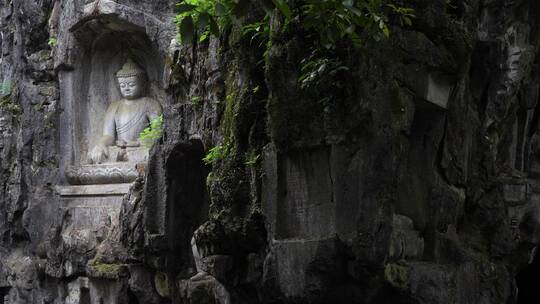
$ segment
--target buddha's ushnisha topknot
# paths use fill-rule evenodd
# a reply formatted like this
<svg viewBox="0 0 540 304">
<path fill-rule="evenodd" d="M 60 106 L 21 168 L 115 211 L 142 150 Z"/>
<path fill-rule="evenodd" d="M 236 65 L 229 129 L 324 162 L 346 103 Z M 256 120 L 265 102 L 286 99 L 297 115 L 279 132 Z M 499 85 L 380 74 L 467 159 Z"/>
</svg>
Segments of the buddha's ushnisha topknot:
<svg viewBox="0 0 540 304">
<path fill-rule="evenodd" d="M 121 78 L 144 75 L 145 71 L 144 70 L 140 68 L 138 64 L 134 62 L 131 58 L 128 58 L 126 62 L 123 66 L 121 70 L 119 70 L 116 74 L 117 78 Z"/>
</svg>

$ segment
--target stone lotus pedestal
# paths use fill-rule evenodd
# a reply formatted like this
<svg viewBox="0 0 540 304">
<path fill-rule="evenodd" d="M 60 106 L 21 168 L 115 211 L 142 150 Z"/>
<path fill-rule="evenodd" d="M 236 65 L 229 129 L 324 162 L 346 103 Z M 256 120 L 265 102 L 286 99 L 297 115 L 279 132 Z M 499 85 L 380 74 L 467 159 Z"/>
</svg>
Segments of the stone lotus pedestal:
<svg viewBox="0 0 540 304">
<path fill-rule="evenodd" d="M 128 162 L 124 163 L 119 162 L 117 163 L 112 163 L 92 165 L 70 166 L 66 172 L 66 177 L 69 183 L 73 185 L 85 185 L 108 184 L 117 184 L 130 183 L 134 181 L 138 175 L 135 163 Z"/>
<path fill-rule="evenodd" d="M 70 197 L 77 196 L 99 196 L 122 195 L 128 193 L 130 184 L 140 175 L 143 174 L 145 166 L 147 161 L 148 149 L 144 148 L 126 148 L 110 147 L 110 158 L 116 160 L 100 164 L 89 164 L 68 166 L 65 173 L 66 179 L 69 185 L 56 186 L 57 191 L 60 196 Z"/>
</svg>

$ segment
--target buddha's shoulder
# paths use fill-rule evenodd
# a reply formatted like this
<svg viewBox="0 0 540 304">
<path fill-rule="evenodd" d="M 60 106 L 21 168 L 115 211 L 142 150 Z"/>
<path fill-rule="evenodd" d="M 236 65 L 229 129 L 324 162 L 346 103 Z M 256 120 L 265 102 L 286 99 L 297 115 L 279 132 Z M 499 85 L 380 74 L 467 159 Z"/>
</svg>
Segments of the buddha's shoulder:
<svg viewBox="0 0 540 304">
<path fill-rule="evenodd" d="M 121 103 L 122 100 L 119 100 L 111 102 L 108 108 L 110 110 L 118 108 Z"/>
<path fill-rule="evenodd" d="M 153 109 L 161 109 L 161 104 L 155 99 L 151 97 L 143 97 L 143 102 L 149 107 Z"/>
</svg>

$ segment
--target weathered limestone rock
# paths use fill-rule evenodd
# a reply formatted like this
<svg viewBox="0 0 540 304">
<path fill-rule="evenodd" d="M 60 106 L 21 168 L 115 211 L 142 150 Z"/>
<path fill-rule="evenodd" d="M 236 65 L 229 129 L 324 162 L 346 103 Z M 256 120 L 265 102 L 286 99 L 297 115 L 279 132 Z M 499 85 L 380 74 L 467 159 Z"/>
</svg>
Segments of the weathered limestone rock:
<svg viewBox="0 0 540 304">
<path fill-rule="evenodd" d="M 232 303 L 229 294 L 223 285 L 217 280 L 209 275 L 196 281 L 188 280 L 178 282 L 179 294 L 187 303 L 192 304 L 206 303 L 211 304 L 211 303 L 228 304 Z"/>
<path fill-rule="evenodd" d="M 362 50 L 348 47 L 346 41 L 334 50 L 319 50 L 323 59 L 347 67 L 309 87 L 298 84 L 303 64 L 314 47 L 313 40 L 294 17 L 286 27 L 277 10 L 271 20 L 271 45 L 253 40 L 235 24 L 221 38 L 181 45 L 176 40 L 176 25 L 172 22 L 176 0 L 22 0 L 0 2 L 0 235 L 0 299 L 12 303 L 418 303 L 522 303 L 527 287 L 522 281 L 535 282 L 535 278 L 515 279 L 520 269 L 534 265 L 539 237 L 539 151 L 537 50 L 540 44 L 540 6 L 535 0 L 410 1 L 415 15 L 412 26 L 401 25 L 394 15 L 387 19 L 391 35 L 376 42 L 366 38 Z M 166 135 L 148 152 L 131 146 L 143 122 L 117 147 L 117 127 L 106 158 L 101 147 L 94 154 L 95 164 L 87 167 L 88 153 L 101 142 L 109 104 L 123 98 L 114 78 L 129 57 L 147 73 L 148 85 L 142 104 L 162 103 Z M 242 24 L 259 21 L 258 8 L 249 12 Z"/>
<path fill-rule="evenodd" d="M 394 259 L 420 259 L 423 257 L 424 249 L 424 240 L 419 234 L 419 232 L 414 230 L 413 223 L 411 219 L 404 216 L 398 215 L 395 214 L 393 218 L 393 228 L 390 246 L 389 258 Z"/>
<path fill-rule="evenodd" d="M 512 203 L 516 203 L 523 202 L 530 198 L 530 188 L 529 184 L 517 184 L 515 185 L 511 184 L 507 184 L 505 185 L 504 186 L 504 200 L 507 202 Z"/>
</svg>

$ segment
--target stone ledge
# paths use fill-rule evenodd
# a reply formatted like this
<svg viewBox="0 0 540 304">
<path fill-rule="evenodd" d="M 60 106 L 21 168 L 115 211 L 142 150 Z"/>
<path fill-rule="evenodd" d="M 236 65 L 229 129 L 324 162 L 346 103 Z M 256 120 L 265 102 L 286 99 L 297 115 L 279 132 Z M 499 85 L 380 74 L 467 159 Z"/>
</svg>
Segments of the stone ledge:
<svg viewBox="0 0 540 304">
<path fill-rule="evenodd" d="M 128 193 L 132 183 L 124 183 L 120 184 L 113 184 L 91 185 L 63 186 L 56 186 L 56 192 L 61 196 L 69 197 L 74 196 L 102 196 L 119 195 L 123 195 Z"/>
</svg>

